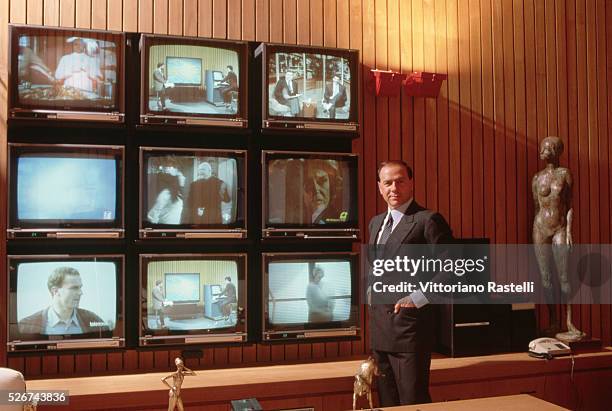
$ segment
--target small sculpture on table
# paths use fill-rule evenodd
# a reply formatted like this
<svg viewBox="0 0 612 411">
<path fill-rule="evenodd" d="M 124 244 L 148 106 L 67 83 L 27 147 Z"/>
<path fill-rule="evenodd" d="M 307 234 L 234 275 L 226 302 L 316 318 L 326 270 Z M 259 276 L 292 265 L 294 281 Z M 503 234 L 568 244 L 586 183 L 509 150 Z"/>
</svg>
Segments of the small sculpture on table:
<svg viewBox="0 0 612 411">
<path fill-rule="evenodd" d="M 366 395 L 369 403 L 369 409 L 373 409 L 372 396 L 372 385 L 375 377 L 380 376 L 377 364 L 373 357 L 369 357 L 366 361 L 362 362 L 360 366 L 359 371 L 355 376 L 353 399 L 353 410 L 356 410 L 357 401 L 358 397 Z"/>
<path fill-rule="evenodd" d="M 551 326 L 546 334 L 555 334 L 559 329 L 559 323 L 555 308 L 552 304 L 554 292 L 552 285 L 552 273 L 554 264 L 558 275 L 562 295 L 567 303 L 567 316 L 566 320 L 567 332 L 556 334 L 556 338 L 566 342 L 578 341 L 583 338 L 585 334 L 575 327 L 572 321 L 572 308 L 568 301 L 571 294 L 571 287 L 568 270 L 568 264 L 570 249 L 573 243 L 571 230 L 572 226 L 573 210 L 571 206 L 572 190 L 572 177 L 569 169 L 559 166 L 559 159 L 563 150 L 563 142 L 559 137 L 549 136 L 542 141 L 540 149 L 540 158 L 546 162 L 546 167 L 534 175 L 532 182 L 532 191 L 535 204 L 535 217 L 533 225 L 533 239 L 536 257 L 539 267 L 543 289 L 547 303 Z"/>
<path fill-rule="evenodd" d="M 187 375 L 195 377 L 196 373 L 184 366 L 182 359 L 178 356 L 175 360 L 177 371 L 165 377 L 160 380 L 170 389 L 169 394 L 169 400 L 168 411 L 174 411 L 176 407 L 180 411 L 184 411 L 183 403 L 180 395 L 181 391 L 181 387 L 185 376 Z M 168 384 L 167 380 L 172 378 L 172 385 Z"/>
</svg>

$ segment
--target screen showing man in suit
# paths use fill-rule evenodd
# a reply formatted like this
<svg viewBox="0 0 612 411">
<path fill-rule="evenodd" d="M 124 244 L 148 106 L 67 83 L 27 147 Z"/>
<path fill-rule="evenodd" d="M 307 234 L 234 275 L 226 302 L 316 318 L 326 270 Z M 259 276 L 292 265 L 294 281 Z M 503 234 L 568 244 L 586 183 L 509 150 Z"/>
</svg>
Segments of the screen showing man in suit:
<svg viewBox="0 0 612 411">
<path fill-rule="evenodd" d="M 418 290 L 401 298 L 394 304 L 381 304 L 370 301 L 370 327 L 371 347 L 381 374 L 377 381 L 381 407 L 431 402 L 429 386 L 430 362 L 434 331 L 434 313 L 428 297 Z M 452 233 L 444 218 L 439 214 L 421 207 L 414 199 L 414 185 L 412 169 L 403 161 L 389 161 L 381 163 L 377 175 L 379 192 L 387 206 L 387 211 L 372 218 L 369 225 L 369 244 L 376 248 L 377 258 L 395 259 L 399 245 L 416 244 L 452 244 Z"/>
<path fill-rule="evenodd" d="M 117 265 L 112 262 L 84 261 L 50 261 L 21 263 L 17 272 L 17 307 L 18 330 L 21 335 L 69 335 L 92 334 L 96 336 L 114 329 L 117 321 L 117 281 Z"/>
</svg>

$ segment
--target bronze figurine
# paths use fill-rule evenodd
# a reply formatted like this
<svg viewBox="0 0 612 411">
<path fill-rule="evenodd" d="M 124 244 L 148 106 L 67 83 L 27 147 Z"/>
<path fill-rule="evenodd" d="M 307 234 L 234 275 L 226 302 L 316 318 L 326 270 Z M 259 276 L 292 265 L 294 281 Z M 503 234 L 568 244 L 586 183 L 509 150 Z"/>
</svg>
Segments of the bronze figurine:
<svg viewBox="0 0 612 411">
<path fill-rule="evenodd" d="M 175 360 L 177 371 L 165 377 L 160 380 L 170 389 L 169 394 L 169 400 L 168 411 L 172 411 L 176 408 L 180 411 L 184 411 L 184 408 L 181 396 L 181 388 L 185 375 L 194 376 L 196 375 L 196 373 L 184 366 L 182 359 L 178 356 Z M 171 377 L 173 382 L 171 385 L 166 381 Z"/>
<path fill-rule="evenodd" d="M 375 376 L 380 376 L 376 362 L 374 358 L 370 356 L 367 360 L 361 363 L 359 371 L 355 376 L 353 399 L 353 410 L 356 410 L 357 398 L 366 395 L 369 403 L 369 409 L 373 409 L 372 396 L 372 385 Z"/>
</svg>

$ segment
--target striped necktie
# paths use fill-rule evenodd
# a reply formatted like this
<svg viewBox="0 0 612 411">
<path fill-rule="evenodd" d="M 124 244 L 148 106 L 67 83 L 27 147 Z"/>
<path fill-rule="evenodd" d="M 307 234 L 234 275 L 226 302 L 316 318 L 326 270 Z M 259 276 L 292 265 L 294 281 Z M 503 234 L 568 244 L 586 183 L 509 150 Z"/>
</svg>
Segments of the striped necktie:
<svg viewBox="0 0 612 411">
<path fill-rule="evenodd" d="M 393 218 L 391 214 L 388 214 L 387 222 L 386 223 L 383 229 L 382 233 L 378 242 L 378 244 L 385 244 L 389 238 L 392 232 L 393 224 Z"/>
</svg>

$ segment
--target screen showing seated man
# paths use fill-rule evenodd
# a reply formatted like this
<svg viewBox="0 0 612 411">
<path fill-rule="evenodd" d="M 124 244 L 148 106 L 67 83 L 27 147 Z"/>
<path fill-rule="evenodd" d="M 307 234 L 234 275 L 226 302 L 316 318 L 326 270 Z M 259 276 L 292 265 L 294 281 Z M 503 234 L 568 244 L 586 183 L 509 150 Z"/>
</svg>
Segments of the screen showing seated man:
<svg viewBox="0 0 612 411">
<path fill-rule="evenodd" d="M 221 260 L 168 260 L 147 262 L 147 299 L 145 316 L 146 320 L 145 327 L 149 330 L 204 330 L 236 326 L 238 319 L 238 302 L 237 298 L 238 282 L 238 268 L 235 261 Z"/>
<path fill-rule="evenodd" d="M 52 155 L 27 154 L 19 157 L 17 167 L 17 216 L 20 221 L 61 220 L 111 222 L 116 219 L 117 173 L 116 160 L 112 158 L 82 157 L 75 157 Z"/>
<path fill-rule="evenodd" d="M 237 208 L 238 184 L 237 162 L 235 158 L 213 157 L 202 157 L 171 155 L 147 156 L 146 167 L 146 173 L 147 195 L 143 203 L 146 222 L 153 225 L 189 225 L 193 226 L 212 225 L 230 225 L 236 223 L 238 212 Z"/>
<path fill-rule="evenodd" d="M 349 119 L 351 112 L 350 86 L 351 80 L 351 71 L 348 59 L 342 57 L 317 54 L 291 53 L 282 53 L 277 52 L 269 54 L 268 65 L 268 116 L 320 119 L 343 120 Z"/>
<path fill-rule="evenodd" d="M 27 339 L 27 335 L 69 335 L 73 336 L 78 335 L 93 337 L 109 336 L 117 323 L 117 265 L 112 262 L 80 261 L 54 261 L 20 263 L 17 273 L 17 317 L 19 334 Z M 10 336 L 11 340 L 20 339 L 15 336 Z"/>
<path fill-rule="evenodd" d="M 351 209 L 352 199 L 351 184 L 349 163 L 341 160 L 322 159 L 292 158 L 294 159 L 275 159 L 269 162 L 268 169 L 268 224 L 290 224 L 307 225 L 346 224 L 353 218 Z"/>
<path fill-rule="evenodd" d="M 270 324 L 287 324 L 325 323 L 349 320 L 351 312 L 351 269 L 349 261 L 312 261 L 278 261 L 269 263 L 268 280 L 268 320 Z"/>
<path fill-rule="evenodd" d="M 39 106 L 76 109 L 117 109 L 118 53 L 119 35 L 99 35 L 89 33 L 84 37 L 51 33 L 52 34 L 30 35 L 20 34 L 18 40 L 18 94 L 19 104 L 35 108 Z"/>
<path fill-rule="evenodd" d="M 148 106 L 149 112 L 157 112 L 224 115 L 237 115 L 239 106 L 239 56 L 237 51 L 228 49 L 190 45 L 178 45 L 152 45 L 149 50 L 149 63 Z"/>
</svg>

